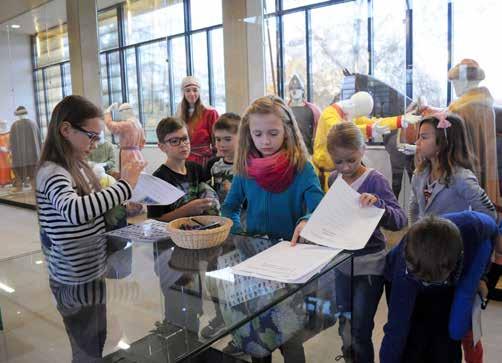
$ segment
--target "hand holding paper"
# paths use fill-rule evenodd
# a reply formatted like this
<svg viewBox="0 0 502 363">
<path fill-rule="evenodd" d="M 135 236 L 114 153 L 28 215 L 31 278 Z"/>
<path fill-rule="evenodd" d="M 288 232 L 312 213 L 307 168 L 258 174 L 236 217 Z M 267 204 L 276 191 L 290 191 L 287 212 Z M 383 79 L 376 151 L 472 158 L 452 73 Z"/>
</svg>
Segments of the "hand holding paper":
<svg viewBox="0 0 502 363">
<path fill-rule="evenodd" d="M 317 244 L 339 249 L 356 250 L 364 247 L 375 229 L 384 213 L 384 210 L 373 206 L 362 207 L 360 203 L 360 194 L 354 190 L 340 177 L 338 177 L 312 215 L 310 219 L 302 231 L 300 235 L 306 239 Z"/>
<path fill-rule="evenodd" d="M 150 205 L 168 205 L 173 203 L 183 196 L 185 193 L 172 185 L 159 178 L 145 173 L 141 173 L 135 188 L 134 189 L 131 201 L 134 202 Z"/>
</svg>

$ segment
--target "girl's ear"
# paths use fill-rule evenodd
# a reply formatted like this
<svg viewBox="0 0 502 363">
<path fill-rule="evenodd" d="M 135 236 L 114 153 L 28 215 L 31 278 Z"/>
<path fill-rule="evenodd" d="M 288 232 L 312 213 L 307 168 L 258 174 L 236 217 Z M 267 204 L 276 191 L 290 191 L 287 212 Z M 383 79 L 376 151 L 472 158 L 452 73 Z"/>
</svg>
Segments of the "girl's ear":
<svg viewBox="0 0 502 363">
<path fill-rule="evenodd" d="M 67 121 L 63 121 L 59 128 L 59 130 L 62 136 L 66 138 L 69 136 L 71 129 L 71 124 L 68 122 Z"/>
</svg>

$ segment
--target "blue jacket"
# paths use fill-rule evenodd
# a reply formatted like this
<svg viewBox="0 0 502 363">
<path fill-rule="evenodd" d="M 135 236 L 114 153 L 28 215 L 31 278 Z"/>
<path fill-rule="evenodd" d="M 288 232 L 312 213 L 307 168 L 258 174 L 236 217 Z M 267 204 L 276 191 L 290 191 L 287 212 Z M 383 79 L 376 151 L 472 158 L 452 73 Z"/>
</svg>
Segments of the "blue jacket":
<svg viewBox="0 0 502 363">
<path fill-rule="evenodd" d="M 278 193 L 269 192 L 260 187 L 255 180 L 239 175 L 234 176 L 231 188 L 222 207 L 222 215 L 231 218 L 233 222 L 232 233 L 242 232 L 240 221 L 240 212 L 243 202 L 247 199 L 247 233 L 251 235 L 265 234 L 274 239 L 279 238 L 290 240 L 298 221 L 307 214 L 312 213 L 320 202 L 324 195 L 321 189 L 319 181 L 310 162 L 307 162 L 303 170 L 296 174 L 292 183 L 284 192 Z"/>
<path fill-rule="evenodd" d="M 442 216 L 454 222 L 460 230 L 464 246 L 464 261 L 462 273 L 455 289 L 449 320 L 449 332 L 451 339 L 461 340 L 471 327 L 471 321 L 473 304 L 480 280 L 489 261 L 494 240 L 498 232 L 497 226 L 492 218 L 486 214 L 470 211 L 446 214 Z M 380 362 L 385 363 L 399 363 L 403 352 L 405 348 L 416 297 L 421 290 L 426 288 L 418 282 L 406 276 L 405 272 L 404 245 L 403 240 L 388 253 L 384 278 L 392 284 L 388 306 L 389 306 L 388 321 L 384 328 L 384 335 L 380 352 Z"/>
</svg>

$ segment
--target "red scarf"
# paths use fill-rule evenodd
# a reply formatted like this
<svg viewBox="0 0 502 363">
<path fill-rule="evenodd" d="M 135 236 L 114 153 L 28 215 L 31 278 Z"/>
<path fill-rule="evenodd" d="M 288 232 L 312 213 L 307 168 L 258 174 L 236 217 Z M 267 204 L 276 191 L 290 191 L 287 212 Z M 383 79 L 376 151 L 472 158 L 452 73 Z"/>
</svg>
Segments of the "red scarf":
<svg viewBox="0 0 502 363">
<path fill-rule="evenodd" d="M 295 173 L 295 167 L 289 161 L 287 155 L 283 150 L 271 156 L 263 157 L 259 157 L 255 155 L 251 155 L 248 159 L 247 174 L 257 182 L 261 187 L 270 192 L 277 193 L 283 192 L 289 187 L 293 180 Z"/>
</svg>

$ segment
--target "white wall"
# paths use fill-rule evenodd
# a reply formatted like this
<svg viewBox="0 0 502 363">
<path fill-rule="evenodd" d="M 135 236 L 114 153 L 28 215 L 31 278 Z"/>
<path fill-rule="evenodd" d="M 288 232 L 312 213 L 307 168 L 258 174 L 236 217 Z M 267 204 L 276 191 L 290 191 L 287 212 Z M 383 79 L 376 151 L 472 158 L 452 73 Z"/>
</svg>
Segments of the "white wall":
<svg viewBox="0 0 502 363">
<path fill-rule="evenodd" d="M 0 30 L 0 119 L 5 119 L 11 124 L 14 118 L 13 114 L 18 105 L 24 105 L 27 109 L 29 113 L 29 117 L 34 120 L 36 119 L 33 82 L 30 43 L 30 37 L 26 35 L 8 33 Z"/>
</svg>

